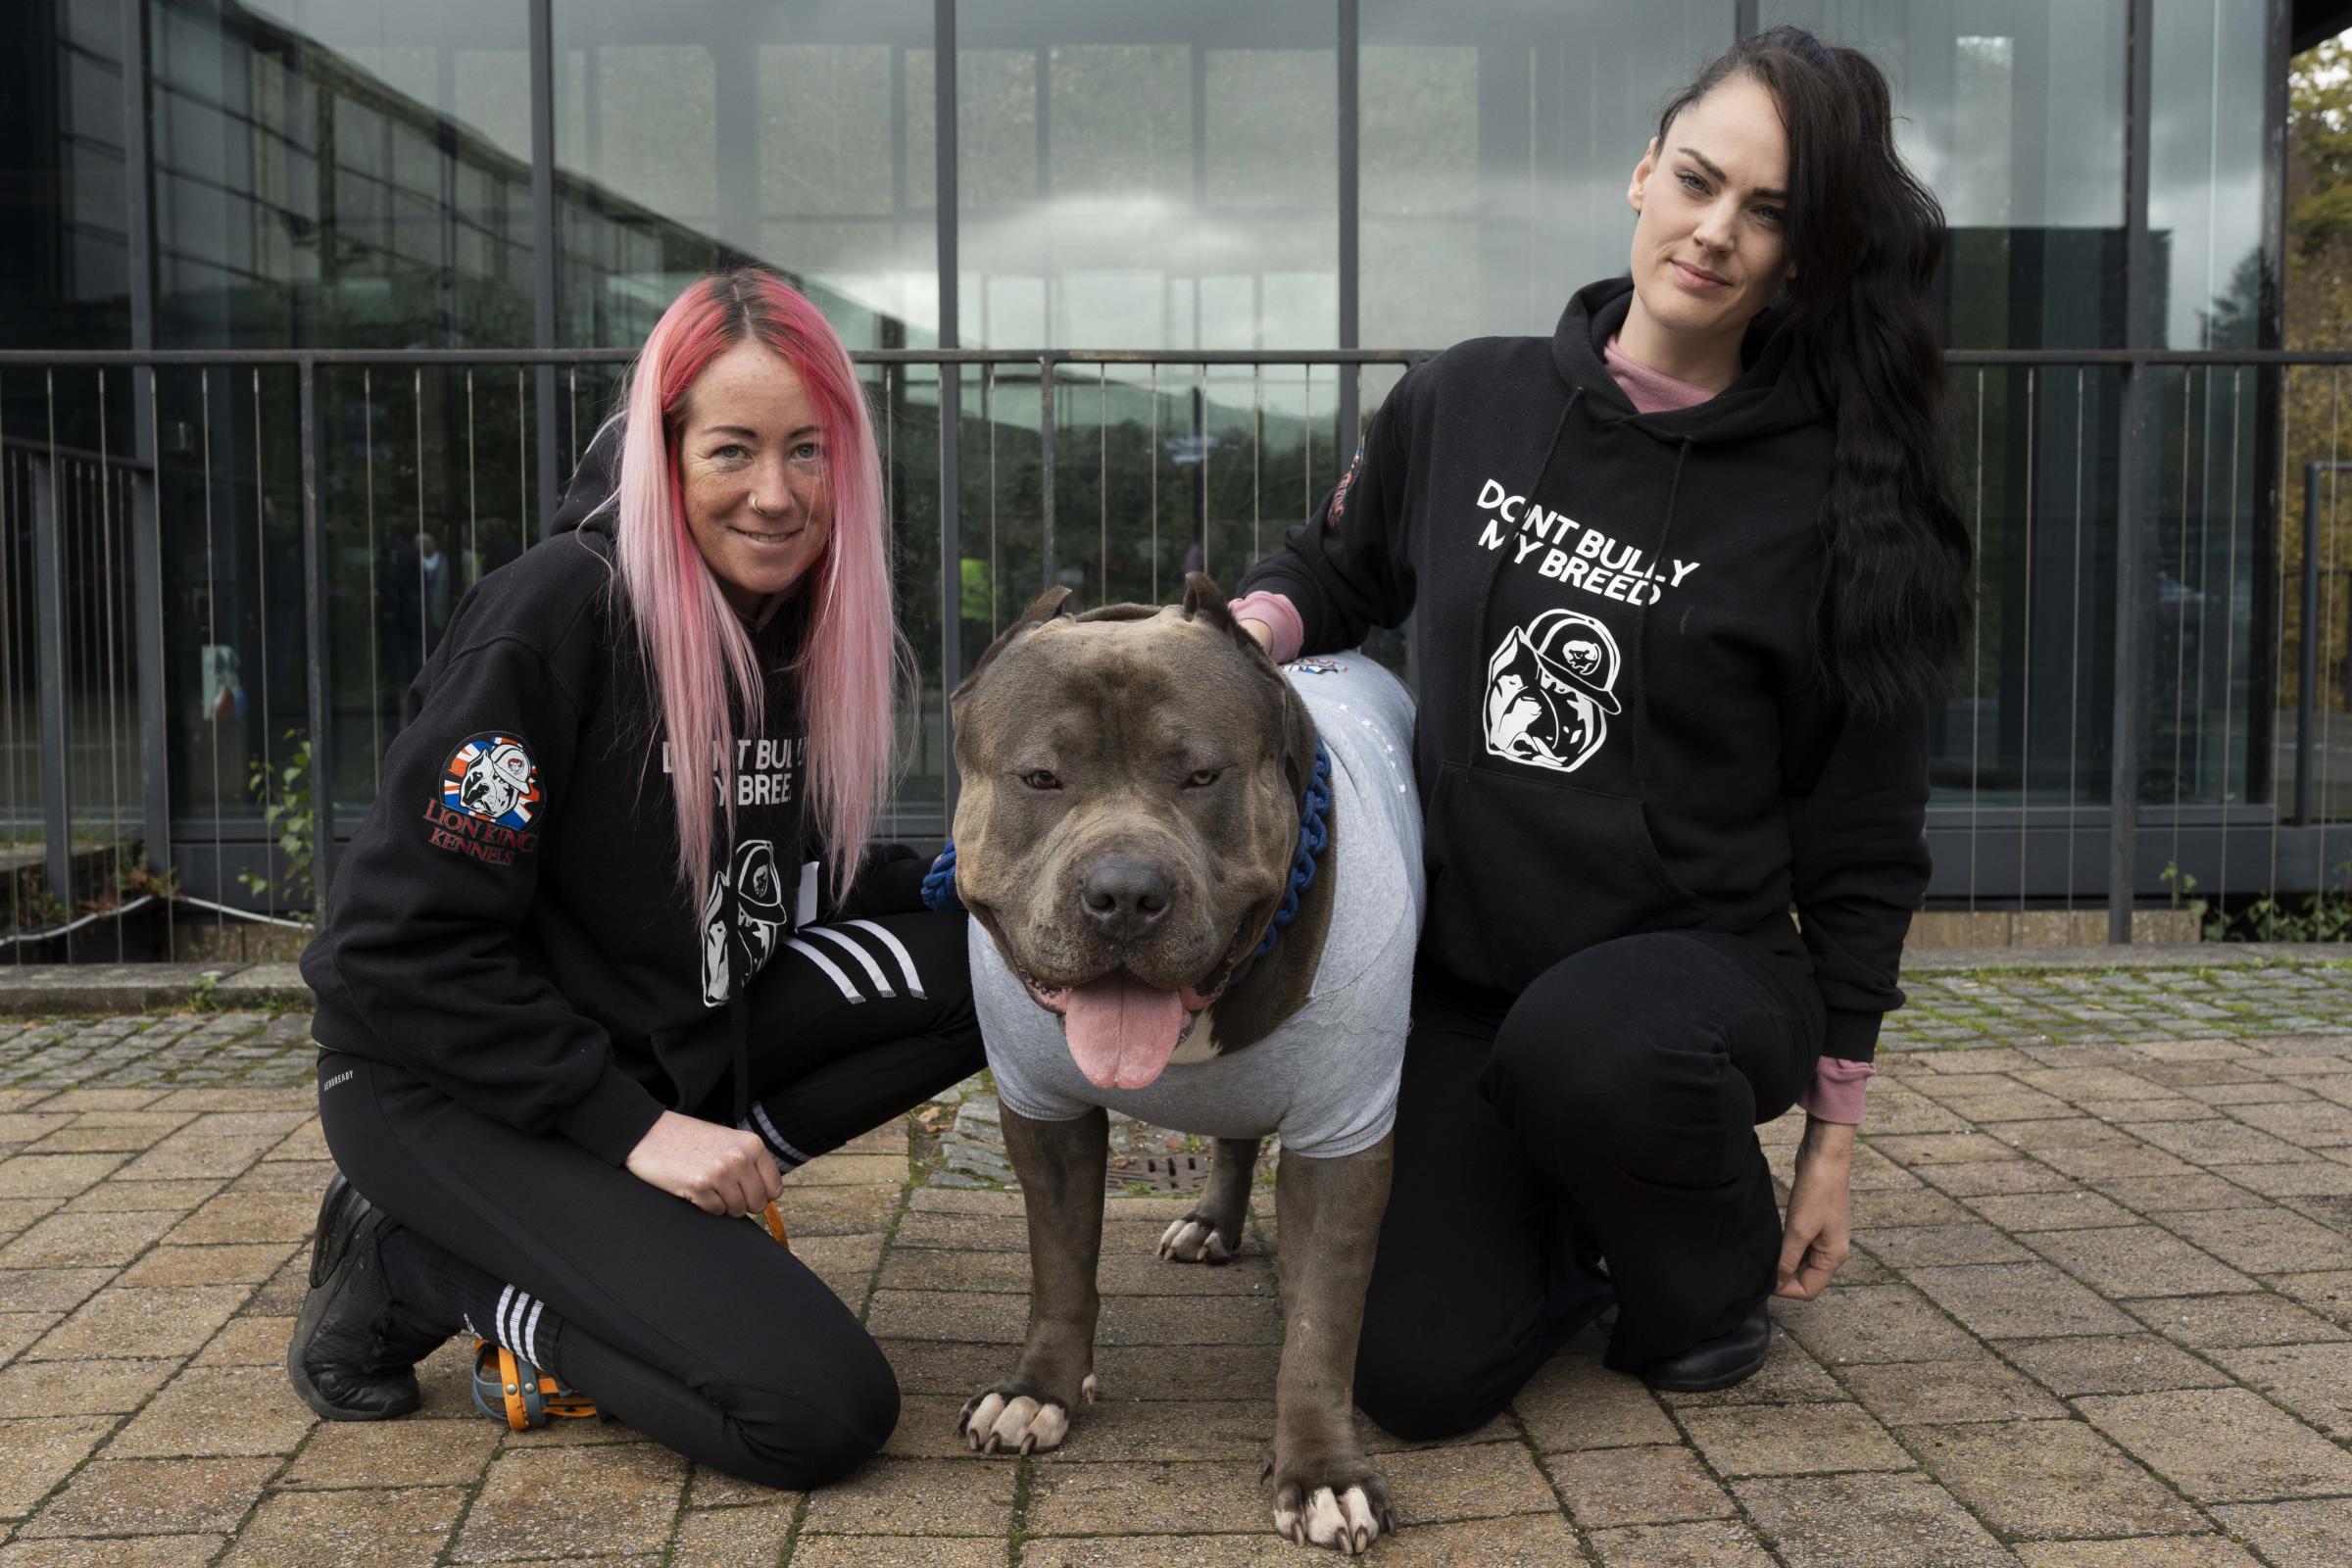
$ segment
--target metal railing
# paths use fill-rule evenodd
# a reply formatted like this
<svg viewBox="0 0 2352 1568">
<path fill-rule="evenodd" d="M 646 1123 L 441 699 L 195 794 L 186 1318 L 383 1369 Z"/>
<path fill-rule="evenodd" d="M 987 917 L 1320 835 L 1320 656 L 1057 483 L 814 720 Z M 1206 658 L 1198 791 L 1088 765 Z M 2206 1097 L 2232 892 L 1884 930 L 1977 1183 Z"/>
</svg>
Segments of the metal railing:
<svg viewBox="0 0 2352 1568">
<path fill-rule="evenodd" d="M 538 537 L 550 472 L 566 473 L 612 403 L 623 351 L 353 350 L 0 353 L 0 819 L 8 823 L 11 932 L 26 938 L 95 914 L 82 948 L 131 956 L 122 912 L 150 892 L 276 916 L 299 912 L 332 876 L 336 845 L 373 799 L 381 753 L 411 715 L 405 693 L 466 587 Z M 1936 746 L 1936 908 L 2109 914 L 2107 929 L 2185 889 L 2244 899 L 2334 894 L 2352 838 L 2352 535 L 2336 505 L 2342 379 L 2352 355 L 2107 351 L 1950 354 L 1961 498 L 1978 546 L 1978 615 Z M 1167 597 L 1189 564 L 1230 580 L 1313 508 L 1354 446 L 1341 411 L 1370 408 L 1421 351 L 1225 352 L 912 350 L 857 354 L 874 402 L 906 631 L 918 650 L 923 692 L 904 722 L 908 770 L 890 831 L 936 840 L 956 799 L 946 695 L 982 645 L 1045 584 L 1067 581 L 1085 603 Z M 1376 656 L 1407 668 L 1410 631 L 1379 640 Z"/>
</svg>

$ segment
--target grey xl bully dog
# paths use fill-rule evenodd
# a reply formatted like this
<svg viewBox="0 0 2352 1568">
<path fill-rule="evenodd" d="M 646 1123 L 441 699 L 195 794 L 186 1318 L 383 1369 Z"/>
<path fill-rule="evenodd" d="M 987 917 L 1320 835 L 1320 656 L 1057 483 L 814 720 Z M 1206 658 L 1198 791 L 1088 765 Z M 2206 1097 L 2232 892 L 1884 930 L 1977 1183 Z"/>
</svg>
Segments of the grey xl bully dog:
<svg viewBox="0 0 2352 1568">
<path fill-rule="evenodd" d="M 1393 1522 L 1388 1494 L 1355 1439 L 1350 1390 L 1364 1296 L 1391 1177 L 1391 1138 L 1422 898 L 1417 799 L 1409 777 L 1410 700 L 1393 676 L 1355 654 L 1278 668 L 1235 622 L 1214 583 L 1193 573 L 1182 608 L 1119 606 L 1067 616 L 1064 589 L 1051 590 L 989 649 L 953 701 L 962 790 L 955 821 L 957 890 L 974 916 L 973 976 L 1008 1151 L 1025 1196 L 1033 1284 L 1027 1339 L 1012 1375 L 974 1396 L 957 1420 L 971 1446 L 1031 1452 L 1057 1446 L 1080 1399 L 1092 1400 L 1108 1108 L 1217 1140 L 1215 1163 L 1202 1202 L 1168 1228 L 1158 1251 L 1173 1263 L 1223 1263 L 1238 1248 L 1261 1138 L 1276 1132 L 1284 1333 L 1270 1461 L 1276 1528 L 1295 1541 L 1362 1551 Z"/>
</svg>

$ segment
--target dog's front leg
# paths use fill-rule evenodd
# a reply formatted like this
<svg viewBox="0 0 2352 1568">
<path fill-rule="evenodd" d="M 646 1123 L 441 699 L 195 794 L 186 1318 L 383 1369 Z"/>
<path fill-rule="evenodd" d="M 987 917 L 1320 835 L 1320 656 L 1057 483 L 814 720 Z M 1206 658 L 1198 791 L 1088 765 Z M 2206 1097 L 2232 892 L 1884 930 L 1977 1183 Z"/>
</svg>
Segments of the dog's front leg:
<svg viewBox="0 0 2352 1568">
<path fill-rule="evenodd" d="M 1158 1255 L 1164 1259 L 1221 1265 L 1238 1253 L 1261 1140 L 1253 1139 L 1217 1139 L 1210 1176 L 1200 1203 L 1168 1226 L 1158 1245 Z"/>
<path fill-rule="evenodd" d="M 1383 1528 L 1395 1529 L 1387 1487 L 1365 1460 L 1352 1422 L 1352 1383 L 1365 1298 L 1393 1170 L 1391 1138 L 1365 1151 L 1336 1159 L 1307 1158 L 1284 1150 L 1278 1166 L 1276 1190 L 1285 1336 L 1278 1379 L 1276 1432 L 1269 1471 L 1275 1483 L 1275 1528 L 1296 1543 L 1331 1546 L 1352 1554 L 1367 1549 Z"/>
<path fill-rule="evenodd" d="M 1092 1352 L 1099 1312 L 1098 1269 L 1103 1214 L 1108 1117 L 1100 1106 L 1071 1121 L 1033 1121 L 1004 1106 L 1001 1112 L 1007 1152 L 1023 1191 L 1032 1272 L 1030 1317 L 1023 1350 L 1013 1375 L 973 1396 L 958 1415 L 958 1428 L 974 1449 L 1030 1452 L 1053 1449 L 1067 1432 L 1071 1405 L 1095 1397 Z"/>
</svg>

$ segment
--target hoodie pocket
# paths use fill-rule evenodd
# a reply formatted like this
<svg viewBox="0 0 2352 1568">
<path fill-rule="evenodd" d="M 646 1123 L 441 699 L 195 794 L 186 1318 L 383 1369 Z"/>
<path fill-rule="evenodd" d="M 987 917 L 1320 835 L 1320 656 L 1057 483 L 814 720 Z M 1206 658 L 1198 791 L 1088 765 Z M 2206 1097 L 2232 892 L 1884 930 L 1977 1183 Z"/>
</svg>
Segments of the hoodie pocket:
<svg viewBox="0 0 2352 1568">
<path fill-rule="evenodd" d="M 1446 976 L 1482 988 L 1517 993 L 1555 962 L 1587 947 L 1620 936 L 1695 924 L 1694 900 L 1667 871 L 1648 830 L 1640 800 L 1446 762 L 1425 817 L 1425 858 L 1428 887 L 1422 956 Z"/>
</svg>

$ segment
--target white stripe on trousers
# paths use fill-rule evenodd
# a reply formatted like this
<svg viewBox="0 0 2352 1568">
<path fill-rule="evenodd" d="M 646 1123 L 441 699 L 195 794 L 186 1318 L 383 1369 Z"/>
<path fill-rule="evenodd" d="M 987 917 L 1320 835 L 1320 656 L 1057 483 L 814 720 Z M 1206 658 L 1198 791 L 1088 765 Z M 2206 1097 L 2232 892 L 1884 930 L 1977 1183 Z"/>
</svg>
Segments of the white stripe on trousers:
<svg viewBox="0 0 2352 1568">
<path fill-rule="evenodd" d="M 823 926 L 802 927 L 802 935 L 824 938 L 844 949 L 857 959 L 876 987 L 880 997 L 891 998 L 897 996 L 881 967 L 865 950 L 839 930 Z"/>
<path fill-rule="evenodd" d="M 847 974 L 827 956 L 797 937 L 787 939 L 787 947 L 804 955 L 833 981 L 848 1001 L 853 1004 L 861 1004 L 866 1000 L 856 988 Z"/>
<path fill-rule="evenodd" d="M 919 999 L 927 999 L 908 950 L 893 933 L 872 921 L 860 918 L 840 923 L 869 932 L 893 954 L 904 972 L 910 995 Z"/>
<path fill-rule="evenodd" d="M 515 1287 L 510 1283 L 504 1289 L 499 1298 L 494 1315 L 494 1341 L 511 1351 L 514 1347 L 508 1325 L 509 1305 L 515 1294 Z"/>
<path fill-rule="evenodd" d="M 523 1326 L 522 1335 L 527 1350 L 527 1358 L 536 1366 L 543 1365 L 535 1344 L 535 1331 L 545 1305 L 544 1300 L 534 1300 L 528 1316 Z"/>
</svg>

